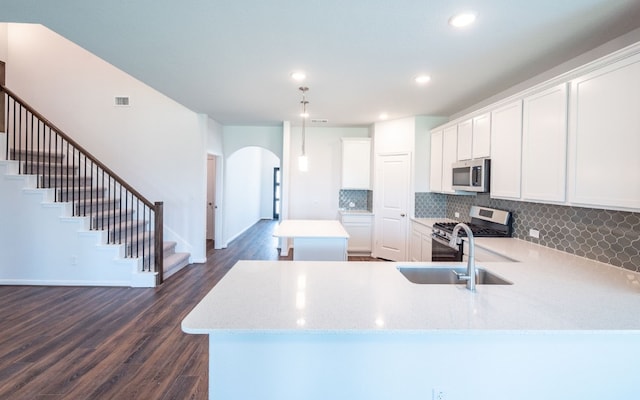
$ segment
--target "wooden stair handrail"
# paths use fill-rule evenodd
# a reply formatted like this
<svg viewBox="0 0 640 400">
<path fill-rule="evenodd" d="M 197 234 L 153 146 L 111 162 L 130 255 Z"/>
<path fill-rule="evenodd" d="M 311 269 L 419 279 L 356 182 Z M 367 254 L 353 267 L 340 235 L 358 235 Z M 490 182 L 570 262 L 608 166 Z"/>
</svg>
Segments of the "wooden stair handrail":
<svg viewBox="0 0 640 400">
<path fill-rule="evenodd" d="M 155 209 L 155 204 L 149 200 L 130 185 L 122 178 L 100 161 L 63 131 L 30 106 L 22 99 L 4 85 L 0 84 L 0 92 L 5 92 L 15 99 L 19 104 L 30 112 L 71 144 L 83 153 L 87 157 L 116 180 L 121 185 L 137 197 L 146 205 L 151 209 Z"/>
</svg>

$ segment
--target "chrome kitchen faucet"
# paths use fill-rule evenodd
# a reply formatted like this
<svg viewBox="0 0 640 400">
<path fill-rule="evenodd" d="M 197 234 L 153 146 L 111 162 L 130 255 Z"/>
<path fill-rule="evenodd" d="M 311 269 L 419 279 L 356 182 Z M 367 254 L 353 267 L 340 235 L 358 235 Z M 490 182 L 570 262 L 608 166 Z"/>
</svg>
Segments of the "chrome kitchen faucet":
<svg viewBox="0 0 640 400">
<path fill-rule="evenodd" d="M 457 276 L 458 279 L 467 281 L 466 288 L 471 291 L 476 291 L 476 272 L 474 252 L 474 237 L 471 229 L 464 223 L 458 223 L 454 228 L 449 242 L 449 246 L 455 249 L 458 245 L 458 232 L 463 228 L 469 241 L 469 251 L 466 276 L 455 271 L 451 271 Z"/>
</svg>

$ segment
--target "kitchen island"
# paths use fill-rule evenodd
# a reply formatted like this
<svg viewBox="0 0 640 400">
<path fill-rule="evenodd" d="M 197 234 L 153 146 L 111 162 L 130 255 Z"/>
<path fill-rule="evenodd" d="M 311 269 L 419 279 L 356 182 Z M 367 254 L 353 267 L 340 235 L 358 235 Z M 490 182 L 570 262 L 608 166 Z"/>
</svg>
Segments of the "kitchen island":
<svg viewBox="0 0 640 400">
<path fill-rule="evenodd" d="M 433 390 L 445 392 L 446 399 L 482 399 L 599 398 L 636 399 L 640 393 L 637 377 L 640 373 L 640 283 L 639 274 L 514 239 L 492 239 L 488 245 L 521 262 L 492 262 L 479 265 L 511 281 L 514 285 L 480 285 L 474 294 L 461 285 L 418 285 L 409 282 L 396 268 L 401 265 L 431 265 L 425 263 L 359 262 L 296 262 L 240 261 L 181 323 L 184 332 L 209 335 L 209 398 L 312 399 L 431 399 Z"/>
<path fill-rule="evenodd" d="M 294 251 L 293 258 L 296 261 L 347 261 L 347 253 L 349 234 L 338 220 L 284 220 L 274 229 L 273 236 L 280 238 L 292 238 Z M 282 255 L 288 254 L 288 249 L 282 249 Z"/>
</svg>

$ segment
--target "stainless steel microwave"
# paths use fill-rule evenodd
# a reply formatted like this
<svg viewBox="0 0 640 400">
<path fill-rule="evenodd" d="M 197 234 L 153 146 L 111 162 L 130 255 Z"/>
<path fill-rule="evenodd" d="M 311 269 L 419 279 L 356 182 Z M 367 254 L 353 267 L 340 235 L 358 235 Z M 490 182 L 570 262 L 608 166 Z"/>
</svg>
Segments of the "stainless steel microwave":
<svg viewBox="0 0 640 400">
<path fill-rule="evenodd" d="M 490 159 L 476 159 L 457 162 L 452 165 L 452 189 L 460 191 L 483 192 L 489 192 L 490 170 Z"/>
</svg>

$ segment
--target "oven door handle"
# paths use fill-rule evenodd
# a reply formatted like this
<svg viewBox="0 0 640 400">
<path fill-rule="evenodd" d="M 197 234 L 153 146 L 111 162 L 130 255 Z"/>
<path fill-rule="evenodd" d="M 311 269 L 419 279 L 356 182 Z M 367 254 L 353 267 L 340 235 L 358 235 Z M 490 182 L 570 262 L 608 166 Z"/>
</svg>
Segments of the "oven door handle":
<svg viewBox="0 0 640 400">
<path fill-rule="evenodd" d="M 433 233 L 432 235 L 432 239 L 437 242 L 448 247 L 450 247 L 450 242 L 447 240 Z"/>
</svg>

